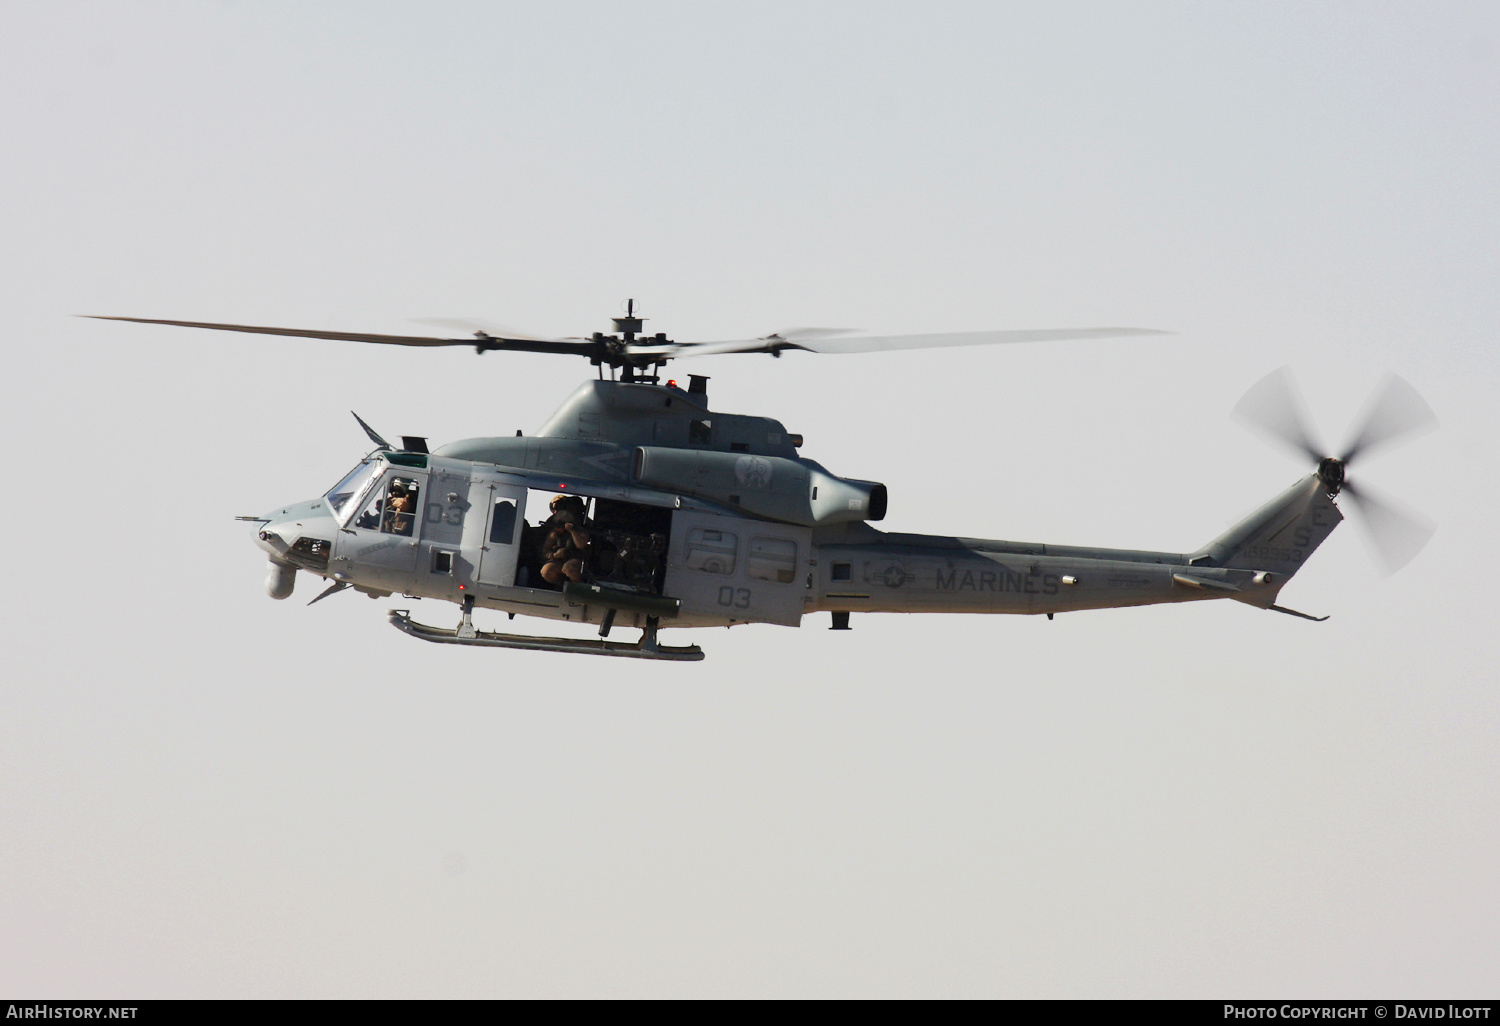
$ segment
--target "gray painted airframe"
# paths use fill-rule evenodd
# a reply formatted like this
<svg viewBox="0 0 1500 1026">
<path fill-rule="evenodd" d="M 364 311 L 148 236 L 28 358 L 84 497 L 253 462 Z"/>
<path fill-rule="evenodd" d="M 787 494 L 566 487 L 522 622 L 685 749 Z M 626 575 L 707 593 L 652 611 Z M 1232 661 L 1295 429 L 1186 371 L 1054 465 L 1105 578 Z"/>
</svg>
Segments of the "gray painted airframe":
<svg viewBox="0 0 1500 1026">
<path fill-rule="evenodd" d="M 1341 457 L 1321 457 L 1300 429 L 1251 409 L 1247 416 L 1319 460 L 1318 468 L 1225 533 L 1188 552 L 1151 552 L 883 532 L 870 525 L 885 515 L 888 494 L 880 483 L 839 477 L 797 451 L 803 441 L 774 419 L 716 413 L 707 405 L 706 378 L 693 376 L 688 390 L 661 381 L 657 370 L 673 357 L 731 352 L 839 352 L 1145 333 L 1122 329 L 879 337 L 811 328 L 725 343 L 677 344 L 660 337 L 643 338 L 633 311 L 614 323 L 621 335 L 557 340 L 476 332 L 474 339 L 381 336 L 169 321 L 145 322 L 408 345 L 475 345 L 477 349 L 582 353 L 600 368 L 600 378 L 581 385 L 534 436 L 470 438 L 429 451 L 425 439 L 409 437 L 393 447 L 360 420 L 378 447 L 321 498 L 282 506 L 255 518 L 256 540 L 269 559 L 267 590 L 276 599 L 291 595 L 298 570 L 332 582 L 319 598 L 340 590 L 454 602 L 462 609 L 456 628 L 420 625 L 402 608 L 389 613 L 394 626 L 432 642 L 662 659 L 701 660 L 701 648 L 659 644 L 657 629 L 763 623 L 797 626 L 811 613 L 829 612 L 835 629 L 847 629 L 852 612 L 1054 614 L 1089 609 L 1219 599 L 1304 616 L 1277 604 L 1282 589 L 1343 518 L 1335 501 L 1358 443 Z M 578 580 L 544 580 L 544 495 L 578 495 L 587 505 L 585 567 Z M 474 607 L 599 626 L 598 640 L 478 632 L 471 617 Z M 1272 376 L 1257 389 L 1290 408 L 1289 390 Z M 608 640 L 615 626 L 641 630 L 637 643 Z M 1380 442 L 1418 426 L 1414 421 L 1376 431 Z"/>
</svg>

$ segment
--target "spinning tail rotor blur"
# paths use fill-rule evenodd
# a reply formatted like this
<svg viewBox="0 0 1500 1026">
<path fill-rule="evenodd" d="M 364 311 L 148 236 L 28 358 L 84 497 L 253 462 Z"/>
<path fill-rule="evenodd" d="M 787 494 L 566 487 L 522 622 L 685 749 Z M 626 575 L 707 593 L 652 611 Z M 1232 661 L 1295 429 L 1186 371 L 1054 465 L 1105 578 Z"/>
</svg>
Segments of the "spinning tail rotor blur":
<svg viewBox="0 0 1500 1026">
<path fill-rule="evenodd" d="M 1339 455 L 1331 455 L 1312 435 L 1301 396 L 1289 369 L 1284 367 L 1268 375 L 1250 389 L 1235 407 L 1233 417 L 1271 440 L 1316 463 L 1316 473 L 1330 495 L 1346 494 L 1358 512 L 1379 562 L 1389 575 L 1409 563 L 1432 537 L 1436 526 L 1427 518 L 1361 484 L 1357 486 L 1347 476 L 1348 467 L 1368 452 L 1401 440 L 1408 440 L 1437 426 L 1437 416 L 1412 386 L 1394 374 L 1389 374 L 1367 403 L 1350 441 Z"/>
</svg>

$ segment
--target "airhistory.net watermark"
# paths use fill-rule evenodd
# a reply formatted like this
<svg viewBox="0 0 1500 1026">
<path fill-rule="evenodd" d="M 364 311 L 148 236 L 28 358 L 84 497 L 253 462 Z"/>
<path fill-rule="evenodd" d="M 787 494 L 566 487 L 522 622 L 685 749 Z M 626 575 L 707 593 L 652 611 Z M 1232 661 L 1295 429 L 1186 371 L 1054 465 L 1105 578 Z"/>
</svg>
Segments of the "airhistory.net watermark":
<svg viewBox="0 0 1500 1026">
<path fill-rule="evenodd" d="M 81 1006 L 69 1004 L 29 1003 L 20 1005 L 9 1003 L 5 1015 L 6 1019 L 134 1019 L 139 1006 Z"/>
</svg>

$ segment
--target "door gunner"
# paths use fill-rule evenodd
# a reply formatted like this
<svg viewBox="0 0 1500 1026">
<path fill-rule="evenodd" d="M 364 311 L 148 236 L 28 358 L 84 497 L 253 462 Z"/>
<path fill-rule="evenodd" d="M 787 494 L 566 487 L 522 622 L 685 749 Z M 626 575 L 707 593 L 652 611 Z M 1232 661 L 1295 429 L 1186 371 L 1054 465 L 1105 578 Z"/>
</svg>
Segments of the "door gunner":
<svg viewBox="0 0 1500 1026">
<path fill-rule="evenodd" d="M 543 526 L 551 528 L 543 539 L 541 577 L 549 584 L 558 585 L 565 579 L 577 582 L 583 581 L 585 563 L 591 547 L 590 535 L 583 529 L 586 525 L 583 500 L 577 496 L 558 496 L 551 501 L 552 514 Z"/>
</svg>

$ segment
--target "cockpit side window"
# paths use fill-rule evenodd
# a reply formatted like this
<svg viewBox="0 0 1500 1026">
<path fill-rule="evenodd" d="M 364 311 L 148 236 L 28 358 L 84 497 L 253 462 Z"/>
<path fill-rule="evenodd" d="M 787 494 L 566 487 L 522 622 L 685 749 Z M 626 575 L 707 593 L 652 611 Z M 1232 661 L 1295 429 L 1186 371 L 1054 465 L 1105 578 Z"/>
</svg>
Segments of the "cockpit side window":
<svg viewBox="0 0 1500 1026">
<path fill-rule="evenodd" d="M 350 505 L 364 489 L 370 480 L 380 469 L 377 461 L 370 460 L 362 462 L 326 493 L 326 497 L 336 515 L 341 515 L 347 512 Z"/>
<path fill-rule="evenodd" d="M 380 526 L 380 532 L 411 537 L 415 524 L 415 515 L 418 509 L 419 489 L 417 482 L 409 478 L 395 477 L 391 479 L 385 495 L 385 507 Z"/>
<path fill-rule="evenodd" d="M 381 514 L 385 503 L 386 491 L 377 488 L 367 496 L 363 506 L 353 522 L 354 527 L 367 530 L 378 530 L 381 522 Z"/>
<path fill-rule="evenodd" d="M 419 506 L 419 482 L 413 478 L 393 476 L 370 491 L 351 525 L 356 528 L 409 537 L 413 535 Z"/>
</svg>

